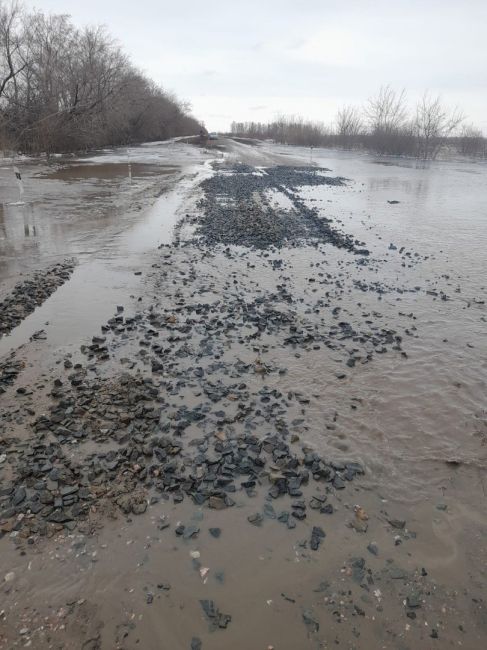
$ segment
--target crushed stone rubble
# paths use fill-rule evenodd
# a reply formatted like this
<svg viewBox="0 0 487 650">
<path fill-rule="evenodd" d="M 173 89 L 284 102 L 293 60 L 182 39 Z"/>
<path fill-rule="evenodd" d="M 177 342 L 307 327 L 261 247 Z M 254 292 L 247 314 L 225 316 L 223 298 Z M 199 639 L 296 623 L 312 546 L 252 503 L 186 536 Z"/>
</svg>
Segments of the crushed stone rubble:
<svg viewBox="0 0 487 650">
<path fill-rule="evenodd" d="M 404 295 L 421 289 L 356 278 L 356 270 L 378 269 L 383 261 L 374 259 L 364 243 L 339 230 L 336 224 L 300 197 L 305 187 L 346 187 L 348 181 L 311 166 L 279 166 L 263 168 L 237 164 L 215 166 L 214 174 L 200 184 L 201 199 L 176 229 L 174 244 L 160 246 L 148 278 L 150 294 L 128 315 L 123 305 L 76 354 L 67 353 L 47 383 L 47 403 L 38 406 L 29 387 L 15 387 L 26 363 L 13 352 L 0 362 L 0 394 L 13 392 L 25 406 L 0 412 L 0 536 L 11 536 L 20 547 L 60 533 L 92 535 L 110 516 L 140 517 L 161 503 L 190 504 L 197 510 L 235 511 L 245 527 L 256 533 L 273 520 L 284 530 L 303 530 L 306 537 L 296 544 L 317 559 L 327 546 L 327 531 L 342 493 L 367 471 L 360 459 L 331 458 L 306 442 L 308 409 L 318 397 L 301 388 L 279 389 L 280 379 L 287 376 L 292 360 L 323 353 L 333 353 L 334 381 L 343 382 L 359 367 L 388 352 L 406 360 L 406 338 L 417 336 L 414 313 L 395 312 L 392 326 L 385 315 L 365 306 L 364 293 L 400 301 Z M 412 622 L 427 605 L 426 573 L 406 572 L 389 560 L 384 569 L 370 568 L 367 561 L 382 557 L 383 548 L 366 537 L 370 516 L 357 504 L 347 525 L 362 538 L 365 557 L 348 557 L 340 572 L 340 590 L 323 581 L 314 590 L 320 600 L 319 610 L 300 598 L 301 620 L 309 639 L 319 639 L 321 614 L 352 619 L 383 611 L 378 585 L 397 583 L 407 619 Z M 0 305 L 0 314 L 9 314 L 0 327 L 0 335 L 8 332 L 73 274 L 74 261 L 66 261 L 19 284 Z M 281 253 L 282 249 L 307 248 L 313 251 L 304 289 L 293 286 L 292 262 Z M 161 515 L 156 526 L 186 544 L 200 536 L 199 519 L 174 522 Z M 232 614 L 222 613 L 214 600 L 198 597 L 198 606 L 210 632 L 223 631 L 232 624 Z M 416 537 L 404 520 L 382 514 L 397 546 Z M 259 263 L 274 280 L 274 286 L 258 287 L 250 279 Z M 403 256 L 403 267 L 422 262 L 419 255 L 390 244 L 390 254 Z M 327 260 L 327 246 L 333 246 L 343 257 L 336 266 Z M 191 562 L 203 578 L 209 570 L 201 564 L 196 550 Z M 374 610 L 353 590 L 357 587 L 378 603 Z M 273 191 L 286 196 L 288 209 L 272 201 Z M 144 594 L 147 606 L 158 601 L 156 588 Z M 207 530 L 214 541 L 221 537 L 223 528 L 213 526 Z M 193 636 L 189 645 L 194 650 L 204 647 L 200 637 Z M 287 604 L 298 605 L 297 597 L 280 593 Z M 194 226 L 189 239 L 182 237 L 182 225 Z M 432 299 L 449 300 L 445 292 L 436 289 Z M 172 586 L 161 583 L 157 588 L 169 591 Z M 351 306 L 350 294 L 360 308 Z M 439 638 L 436 627 L 429 636 Z M 20 427 L 24 435 L 11 434 Z"/>
<path fill-rule="evenodd" d="M 0 337 L 8 333 L 13 329 L 48 298 L 63 284 L 68 281 L 75 268 L 76 262 L 71 259 L 54 265 L 42 271 L 37 271 L 24 280 L 16 284 L 14 288 L 0 301 Z"/>
</svg>

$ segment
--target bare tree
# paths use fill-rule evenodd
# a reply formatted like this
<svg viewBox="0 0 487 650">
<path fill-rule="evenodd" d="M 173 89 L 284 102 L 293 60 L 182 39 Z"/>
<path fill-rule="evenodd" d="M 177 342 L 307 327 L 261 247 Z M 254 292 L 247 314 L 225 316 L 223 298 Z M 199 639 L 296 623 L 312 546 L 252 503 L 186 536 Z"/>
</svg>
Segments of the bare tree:
<svg viewBox="0 0 487 650">
<path fill-rule="evenodd" d="M 487 154 L 487 141 L 484 137 L 482 131 L 471 124 L 469 125 L 464 125 L 461 131 L 459 141 L 459 151 L 462 155 L 475 157 L 480 156 L 485 157 Z"/>
<path fill-rule="evenodd" d="M 73 150 L 135 141 L 166 138 L 175 135 L 188 135 L 199 132 L 201 126 L 190 114 L 190 107 L 157 86 L 132 66 L 120 48 L 110 37 L 104 28 L 96 27 L 78 30 L 67 15 L 46 15 L 41 12 L 23 13 L 16 2 L 6 6 L 0 1 L 0 136 L 3 143 L 13 143 L 17 148 L 27 151 L 42 152 Z"/>
<path fill-rule="evenodd" d="M 349 106 L 343 106 L 337 113 L 336 120 L 336 124 L 338 143 L 345 148 L 350 148 L 358 145 L 358 137 L 364 132 L 364 126 L 361 115 L 356 107 L 348 105 Z"/>
<path fill-rule="evenodd" d="M 377 96 L 369 99 L 365 110 L 365 114 L 368 119 L 371 130 L 375 130 L 392 131 L 401 127 L 406 121 L 407 117 L 406 98 L 406 94 L 404 89 L 399 93 L 387 85 L 381 87 Z"/>
<path fill-rule="evenodd" d="M 418 156 L 425 159 L 434 159 L 443 145 L 446 138 L 452 134 L 455 130 L 464 120 L 464 114 L 457 108 L 449 110 L 444 107 L 439 96 L 435 97 L 431 97 L 426 91 L 417 105 L 416 110 L 415 126 L 418 143 Z"/>
<path fill-rule="evenodd" d="M 10 83 L 15 84 L 15 80 L 18 74 L 24 69 L 26 65 L 21 55 L 22 37 L 19 25 L 20 9 L 17 1 L 13 1 L 8 5 L 0 2 L 0 101 Z"/>
<path fill-rule="evenodd" d="M 401 92 L 396 91 L 387 85 L 380 88 L 379 92 L 376 97 L 370 98 L 365 108 L 365 115 L 369 125 L 372 146 L 380 153 L 393 154 L 398 153 L 397 141 L 402 135 L 401 131 L 407 127 L 407 117 L 406 94 L 404 88 Z"/>
<path fill-rule="evenodd" d="M 439 112 L 440 119 L 430 121 L 437 123 L 426 143 L 423 138 L 419 139 L 418 121 L 409 117 L 406 108 L 404 91 L 397 93 L 386 87 L 381 90 L 377 98 L 370 100 L 366 115 L 369 122 L 369 133 L 365 127 L 365 122 L 357 109 L 351 106 L 345 106 L 339 110 L 333 127 L 327 127 L 321 123 L 308 121 L 298 116 L 277 116 L 275 120 L 269 123 L 247 122 L 232 122 L 231 129 L 232 134 L 245 137 L 265 139 L 270 138 L 276 142 L 306 146 L 357 146 L 387 154 L 406 156 L 434 157 L 437 147 L 447 140 L 459 150 L 467 155 L 487 155 L 487 141 L 478 130 L 473 127 L 465 128 L 460 138 L 449 138 L 462 115 L 457 111 L 449 112 L 444 110 Z M 437 100 L 433 102 L 425 101 L 424 107 L 438 108 Z M 438 110 L 431 110 L 430 117 L 438 116 Z M 428 111 L 422 111 L 421 116 L 427 115 Z"/>
</svg>

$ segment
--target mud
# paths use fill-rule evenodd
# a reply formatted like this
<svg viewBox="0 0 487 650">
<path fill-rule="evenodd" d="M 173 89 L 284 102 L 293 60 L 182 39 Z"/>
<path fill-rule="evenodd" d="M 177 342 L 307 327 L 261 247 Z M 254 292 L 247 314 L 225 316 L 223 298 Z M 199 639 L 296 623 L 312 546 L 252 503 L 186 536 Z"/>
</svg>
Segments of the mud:
<svg viewBox="0 0 487 650">
<path fill-rule="evenodd" d="M 476 273 L 476 244 L 469 236 L 471 277 L 461 277 L 462 267 L 446 259 L 436 242 L 390 232 L 396 216 L 378 210 L 374 224 L 361 214 L 355 221 L 347 211 L 364 193 L 351 174 L 358 162 L 347 158 L 323 164 L 347 183 L 300 186 L 282 182 L 283 171 L 271 171 L 280 150 L 270 151 L 266 174 L 282 179 L 246 195 L 256 219 L 288 209 L 299 221 L 301 204 L 340 235 L 339 239 L 288 236 L 256 246 L 245 210 L 234 214 L 250 231 L 234 243 L 204 237 L 227 177 L 240 186 L 249 169 L 234 166 L 241 147 L 229 144 L 228 164 L 186 186 L 173 242 L 134 250 L 128 262 L 140 283 L 103 318 L 75 345 L 54 346 L 46 325 L 46 340 L 35 338 L 3 360 L 12 378 L 2 398 L 0 429 L 2 588 L 0 607 L 1 647 L 108 648 L 164 647 L 177 648 L 382 648 L 483 647 L 487 623 L 484 600 L 486 561 L 484 363 L 480 353 L 485 321 L 482 281 Z M 389 183 L 380 198 L 389 210 L 408 210 L 407 196 Z M 253 146 L 241 161 L 255 168 L 266 153 Z M 353 236 L 353 247 L 342 246 L 342 236 Z M 368 249 L 368 255 L 355 255 L 354 246 Z M 287 178 L 297 175 L 292 162 Z M 67 282 L 50 300 L 70 287 Z"/>
</svg>

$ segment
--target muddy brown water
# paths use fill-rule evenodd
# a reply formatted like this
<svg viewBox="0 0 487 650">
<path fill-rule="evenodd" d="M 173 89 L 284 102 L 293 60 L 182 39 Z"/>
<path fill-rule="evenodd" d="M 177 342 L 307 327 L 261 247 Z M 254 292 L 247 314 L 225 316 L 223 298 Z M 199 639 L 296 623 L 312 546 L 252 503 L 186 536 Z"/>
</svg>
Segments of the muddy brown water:
<svg viewBox="0 0 487 650">
<path fill-rule="evenodd" d="M 139 163 L 132 163 L 128 161 L 125 163 L 111 163 L 89 164 L 89 163 L 70 165 L 65 165 L 55 170 L 38 175 L 39 178 L 67 181 L 78 181 L 86 179 L 94 179 L 103 181 L 108 180 L 116 180 L 152 176 L 157 176 L 175 173 L 179 169 L 171 166 L 154 165 Z"/>
<path fill-rule="evenodd" d="M 164 279 L 151 265 L 160 261 L 154 245 L 170 241 L 174 224 L 195 205 L 197 181 L 211 171 L 195 165 L 175 187 L 142 211 L 125 213 L 124 225 L 91 255 L 83 256 L 78 273 L 0 344 L 2 353 L 23 344 L 18 354 L 28 361 L 20 385 L 39 386 L 33 397 L 2 396 L 4 408 L 20 409 L 34 399 L 47 406 L 48 379 L 60 374 L 58 363 L 68 351 L 79 357 L 79 344 L 92 336 L 121 303 L 130 314 L 160 301 L 165 307 L 192 294 L 199 285 L 211 289 L 204 299 L 217 299 L 233 280 L 250 294 L 261 295 L 285 281 L 300 316 L 319 321 L 322 315 L 306 313 L 323 290 L 318 273 L 339 269 L 343 271 L 342 315 L 345 320 L 360 312 L 381 314 L 375 318 L 402 327 L 408 321 L 418 329 L 404 344 L 408 359 L 389 353 L 348 371 L 343 381 L 335 377 L 343 362 L 339 355 L 326 349 L 292 352 L 268 336 L 257 352 L 245 346 L 228 351 L 249 363 L 258 355 L 288 369 L 284 376 L 269 375 L 264 382 L 284 392 L 298 390 L 310 398 L 301 438 L 332 458 L 361 460 L 367 475 L 332 497 L 336 513 L 288 531 L 273 519 L 256 528 L 246 521 L 262 502 L 239 499 L 235 508 L 220 512 L 162 501 L 131 521 L 110 511 L 94 513 L 101 526 L 95 536 L 67 532 L 28 546 L 13 533 L 1 539 L 0 648 L 190 648 L 192 637 L 200 637 L 203 650 L 216 648 L 293 650 L 297 648 L 397 649 L 484 648 L 487 631 L 485 601 L 487 570 L 487 451 L 485 270 L 487 171 L 484 165 L 448 162 L 418 168 L 412 163 L 315 150 L 312 161 L 352 180 L 346 187 L 303 190 L 303 195 L 358 238 L 384 263 L 350 269 L 346 255 L 327 246 L 324 254 L 311 248 L 285 250 L 276 256 L 286 263 L 279 273 L 271 273 L 268 259 L 243 251 L 241 259 L 217 253 L 200 259 L 184 249 L 176 253 Z M 231 157 L 255 164 L 273 163 L 289 155 L 309 163 L 310 151 L 291 148 L 236 145 L 229 145 Z M 227 629 L 210 632 L 198 600 L 209 598 L 233 618 Z M 301 545 L 313 525 L 322 525 L 328 535 L 316 554 Z M 201 529 L 196 540 L 177 540 L 174 528 L 178 521 L 195 522 Z M 349 527 L 357 503 L 369 514 L 367 533 L 358 533 Z M 360 556 L 366 560 L 368 589 L 354 581 L 353 560 Z M 382 294 L 358 289 L 354 281 L 372 283 L 378 279 L 396 290 Z M 134 342 L 128 341 L 114 351 L 114 359 L 100 371 L 110 375 Z M 404 266 L 398 251 L 403 246 L 421 255 L 421 263 Z M 404 603 L 412 591 L 421 593 L 421 605 L 410 619 Z M 193 264 L 197 279 L 193 286 L 172 285 Z M 391 528 L 387 518 L 406 519 L 406 535 Z M 43 327 L 47 341 L 29 341 L 30 333 Z M 27 250 L 23 241 L 14 267 L 29 269 L 21 260 Z M 55 245 L 62 254 L 71 250 L 68 237 Z M 219 540 L 208 535 L 212 525 L 223 529 Z M 199 400 L 190 390 L 183 397 L 189 406 Z M 426 292 L 442 290 L 451 298 L 445 301 Z M 86 230 L 86 245 L 95 248 L 91 227 Z M 376 541 L 380 553 L 374 557 L 366 547 Z M 93 207 L 105 207 L 105 197 L 93 198 Z M 257 391 L 264 381 L 257 376 L 250 381 Z M 310 612 L 319 630 L 303 621 Z M 73 212 L 79 240 L 84 229 Z M 405 572 L 405 579 L 393 577 L 395 569 Z M 165 516 L 172 527 L 158 529 Z M 36 232 L 38 247 L 43 248 L 42 234 Z M 422 290 L 404 293 L 404 287 L 418 287 Z M 198 551 L 198 569 L 190 553 Z M 20 437 L 25 424 L 13 428 Z"/>
<path fill-rule="evenodd" d="M 171 187 L 180 172 L 209 159 L 209 155 L 199 149 L 173 142 L 115 150 L 107 150 L 83 157 L 55 157 L 48 163 L 42 159 L 0 160 L 0 279 L 1 283 L 12 282 L 23 272 L 45 266 L 66 256 L 76 256 L 82 262 L 86 259 L 113 257 L 120 234 L 139 222 L 156 197 Z M 21 172 L 25 190 L 21 202 L 13 168 L 15 164 Z M 128 161 L 132 172 L 130 180 Z"/>
</svg>

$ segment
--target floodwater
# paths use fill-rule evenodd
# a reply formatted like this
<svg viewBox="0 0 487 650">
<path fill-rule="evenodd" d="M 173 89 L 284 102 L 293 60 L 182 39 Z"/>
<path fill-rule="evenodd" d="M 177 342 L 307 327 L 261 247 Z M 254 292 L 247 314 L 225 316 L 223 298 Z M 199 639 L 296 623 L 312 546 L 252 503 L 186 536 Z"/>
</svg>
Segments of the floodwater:
<svg viewBox="0 0 487 650">
<path fill-rule="evenodd" d="M 173 229 L 178 219 L 182 195 L 208 173 L 204 164 L 209 156 L 192 147 L 176 143 L 140 146 L 130 150 L 130 177 L 126 151 L 107 151 L 81 161 L 58 160 L 48 170 L 44 163 L 26 163 L 22 168 L 25 190 L 22 204 L 15 200 L 16 185 L 12 183 L 12 170 L 11 166 L 0 169 L 0 189 L 4 201 L 0 206 L 0 281 L 5 291 L 25 273 L 73 256 L 79 263 L 69 283 L 62 287 L 12 333 L 0 341 L 0 354 L 4 354 L 29 340 L 33 333 L 48 326 L 47 331 L 48 341 L 58 348 L 68 345 L 79 346 L 79 341 L 92 337 L 92 330 L 110 315 L 117 304 L 123 301 L 140 286 L 141 277 L 137 275 L 144 263 L 140 254 L 171 240 Z"/>
<path fill-rule="evenodd" d="M 342 222 L 344 232 L 349 232 L 365 243 L 372 255 L 387 261 L 378 269 L 363 270 L 358 279 L 367 285 L 379 280 L 392 289 L 382 295 L 366 292 L 360 295 L 362 310 L 375 309 L 383 315 L 385 322 L 400 324 L 399 314 L 413 314 L 418 338 L 407 341 L 409 361 L 385 356 L 353 373 L 348 389 L 364 403 L 358 411 L 343 408 L 350 397 L 341 386 L 321 384 L 322 370 L 319 359 L 311 359 L 311 367 L 301 371 L 313 382 L 316 392 L 326 394 L 330 409 L 341 407 L 342 421 L 336 436 L 346 435 L 345 444 L 374 468 L 375 475 L 387 477 L 387 490 L 399 494 L 408 488 L 408 498 L 419 503 L 433 483 L 439 488 L 451 479 L 444 461 L 455 460 L 471 467 L 478 490 L 476 498 L 484 505 L 486 488 L 487 428 L 486 394 L 487 382 L 487 322 L 486 317 L 487 263 L 485 253 L 487 242 L 487 165 L 449 162 L 432 163 L 427 167 L 406 161 L 390 161 L 385 165 L 371 157 L 314 150 L 313 158 L 320 166 L 332 168 L 334 174 L 351 179 L 346 187 L 324 188 L 321 193 L 312 187 L 307 194 L 335 221 Z M 301 291 L 314 260 L 312 252 L 305 260 L 298 250 L 291 253 L 293 261 L 293 279 Z M 414 252 L 405 267 L 397 251 L 388 249 L 390 243 Z M 357 294 L 350 293 L 350 315 L 357 310 Z M 448 300 L 442 300 L 428 292 L 447 294 Z M 291 381 L 302 381 L 306 377 L 298 374 Z M 338 258 L 330 250 L 330 263 Z M 409 293 L 405 290 L 417 287 L 421 290 Z M 414 253 L 422 260 L 416 264 Z"/>
<path fill-rule="evenodd" d="M 144 209 L 152 205 L 154 198 L 171 186 L 183 169 L 186 174 L 190 166 L 204 162 L 210 157 L 202 150 L 175 142 L 142 145 L 128 149 L 108 150 L 80 158 L 70 157 L 55 157 L 48 164 L 43 160 L 23 159 L 0 163 L 0 283 L 17 281 L 18 273 L 42 267 L 66 257 L 77 257 L 81 262 L 87 257 L 106 258 L 107 249 L 116 250 L 119 235 L 145 217 Z M 14 164 L 19 167 L 23 179 L 24 193 L 21 202 L 13 168 Z"/>
<path fill-rule="evenodd" d="M 38 175 L 39 178 L 72 182 L 88 179 L 92 179 L 102 181 L 119 180 L 128 179 L 129 182 L 135 178 L 140 178 L 175 173 L 179 169 L 168 166 L 160 166 L 141 163 L 131 163 L 128 156 L 127 162 L 91 164 L 87 163 L 81 164 L 62 166 L 53 171 Z"/>
<path fill-rule="evenodd" d="M 159 502 L 133 521 L 107 519 L 96 537 L 69 533 L 43 542 L 22 557 L 4 537 L 0 576 L 12 571 L 17 575 L 10 592 L 0 593 L 6 642 L 1 647 L 190 649 L 192 636 L 202 638 L 202 650 L 327 648 L 411 650 L 454 647 L 484 649 L 487 621 L 484 599 L 487 576 L 487 316 L 486 311 L 487 165 L 462 162 L 437 162 L 425 165 L 364 155 L 286 147 L 228 144 L 228 158 L 262 166 L 287 160 L 316 164 L 350 180 L 343 187 L 305 188 L 300 194 L 369 249 L 371 264 L 351 267 L 346 254 L 327 245 L 325 255 L 313 248 L 284 250 L 269 257 L 285 261 L 282 272 L 269 273 L 268 259 L 242 251 L 242 261 L 220 253 L 193 261 L 190 250 L 178 253 L 162 285 L 153 284 L 157 245 L 171 241 L 175 224 L 196 206 L 197 184 L 211 172 L 205 152 L 176 144 L 143 146 L 137 161 L 143 167 L 133 186 L 118 174 L 126 153 L 110 152 L 61 168 L 67 171 L 30 171 L 36 196 L 30 212 L 4 203 L 0 263 L 5 287 L 22 272 L 74 254 L 81 262 L 70 280 L 0 343 L 0 356 L 22 344 L 31 364 L 27 371 L 31 383 L 93 335 L 121 303 L 130 314 L 153 303 L 175 304 L 200 286 L 210 288 L 215 300 L 231 278 L 249 293 L 263 294 L 284 283 L 303 322 L 318 323 L 322 315 L 308 312 L 322 292 L 319 273 L 340 269 L 341 318 L 354 323 L 371 315 L 385 326 L 411 330 L 403 344 L 407 359 L 390 352 L 353 368 L 342 381 L 335 378 L 343 360 L 332 350 L 295 354 L 272 344 L 258 352 L 265 360 L 287 368 L 286 375 L 266 377 L 266 384 L 283 392 L 298 390 L 309 399 L 303 439 L 328 457 L 359 460 L 366 466 L 366 476 L 336 496 L 336 514 L 324 523 L 328 537 L 317 555 L 302 547 L 303 530 L 286 531 L 275 521 L 266 521 L 262 528 L 249 527 L 246 518 L 257 506 L 244 502 L 229 511 L 199 510 L 188 503 Z M 397 565 L 413 576 L 426 596 L 415 620 L 406 616 L 403 603 L 409 591 L 387 573 Z M 228 629 L 209 632 L 198 601 L 213 598 L 221 611 L 233 615 Z M 354 582 L 350 566 L 355 557 L 365 557 L 373 584 L 368 590 Z M 202 530 L 198 539 L 177 542 L 173 530 L 178 521 L 196 521 Z M 369 513 L 369 531 L 359 535 L 347 525 L 357 502 Z M 405 519 L 411 535 L 399 544 L 385 521 L 391 516 Z M 303 623 L 303 613 L 311 609 L 320 626 L 319 633 Z M 189 263 L 193 265 L 195 283 L 176 284 Z M 48 340 L 29 342 L 31 334 L 42 327 Z M 207 573 L 201 574 L 190 554 L 196 550 Z M 221 526 L 221 539 L 211 539 L 206 529 Z M 242 347 L 239 357 L 248 362 L 257 354 Z M 376 558 L 365 549 L 374 540 L 381 551 Z M 172 528 L 160 531 L 161 516 L 170 519 Z M 287 207 L 287 198 L 277 194 L 270 199 Z M 381 292 L 360 289 L 381 282 Z M 432 627 L 440 631 L 438 640 L 430 635 Z M 92 164 L 91 176 L 80 173 Z M 166 193 L 154 199 L 162 185 Z"/>
</svg>

